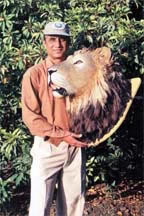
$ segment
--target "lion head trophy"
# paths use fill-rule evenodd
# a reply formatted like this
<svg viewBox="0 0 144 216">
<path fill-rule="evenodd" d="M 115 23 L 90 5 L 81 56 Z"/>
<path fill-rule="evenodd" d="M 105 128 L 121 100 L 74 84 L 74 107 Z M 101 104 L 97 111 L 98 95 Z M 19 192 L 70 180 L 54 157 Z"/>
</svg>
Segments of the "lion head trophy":
<svg viewBox="0 0 144 216">
<path fill-rule="evenodd" d="M 82 134 L 82 140 L 86 142 L 90 145 L 96 146 L 108 138 L 117 130 L 124 120 L 126 116 L 139 87 L 141 82 L 140 78 L 134 78 L 130 80 L 124 78 L 123 74 L 114 69 L 114 62 L 112 58 L 111 51 L 108 47 L 102 47 L 94 50 L 83 49 L 75 52 L 73 55 L 69 56 L 66 60 L 59 64 L 51 67 L 48 72 L 49 72 L 48 84 L 52 86 L 53 92 L 54 97 L 66 97 L 66 107 L 69 115 L 70 123 L 70 130 L 75 133 Z"/>
</svg>

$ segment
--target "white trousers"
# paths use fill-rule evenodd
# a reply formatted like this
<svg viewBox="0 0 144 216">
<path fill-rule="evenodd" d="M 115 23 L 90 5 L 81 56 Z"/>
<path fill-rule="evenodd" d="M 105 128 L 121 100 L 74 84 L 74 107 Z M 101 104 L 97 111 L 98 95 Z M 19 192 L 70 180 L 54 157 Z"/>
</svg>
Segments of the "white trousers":
<svg viewBox="0 0 144 216">
<path fill-rule="evenodd" d="M 85 200 L 85 154 L 84 149 L 73 147 L 62 141 L 58 147 L 53 145 L 47 141 L 44 141 L 43 137 L 35 137 L 34 144 L 31 150 L 31 154 L 33 158 L 31 169 L 31 198 L 29 212 L 29 216 L 50 216 L 50 208 L 52 203 L 54 190 L 57 182 L 58 186 L 56 205 L 56 216 L 82 216 L 84 208 Z"/>
</svg>

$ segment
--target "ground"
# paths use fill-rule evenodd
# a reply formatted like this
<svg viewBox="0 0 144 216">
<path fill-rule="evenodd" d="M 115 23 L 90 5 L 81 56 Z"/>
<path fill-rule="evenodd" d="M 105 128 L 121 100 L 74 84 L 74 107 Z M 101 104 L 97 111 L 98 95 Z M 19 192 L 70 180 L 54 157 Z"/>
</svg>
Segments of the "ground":
<svg viewBox="0 0 144 216">
<path fill-rule="evenodd" d="M 143 216 L 144 214 L 144 182 L 142 181 L 137 182 L 129 181 L 128 182 L 124 181 L 123 180 L 113 191 L 104 184 L 98 184 L 88 189 L 86 195 L 86 202 L 85 206 L 84 215 L 82 216 Z M 28 193 L 27 191 L 16 194 L 15 195 L 12 202 L 5 208 L 5 213 L 4 211 L 0 213 L 0 216 L 27 216 L 29 199 L 29 192 Z M 51 216 L 55 216 L 55 201 L 54 201 L 51 212 Z"/>
<path fill-rule="evenodd" d="M 103 184 L 101 185 L 97 185 L 93 188 L 90 189 L 87 193 L 87 199 L 85 212 L 84 216 L 88 215 L 91 216 L 143 216 L 144 214 L 144 193 L 143 195 L 144 189 L 144 185 L 142 182 L 136 183 L 135 184 L 131 183 L 127 184 L 126 182 L 122 182 L 113 193 L 107 191 L 107 187 Z"/>
</svg>

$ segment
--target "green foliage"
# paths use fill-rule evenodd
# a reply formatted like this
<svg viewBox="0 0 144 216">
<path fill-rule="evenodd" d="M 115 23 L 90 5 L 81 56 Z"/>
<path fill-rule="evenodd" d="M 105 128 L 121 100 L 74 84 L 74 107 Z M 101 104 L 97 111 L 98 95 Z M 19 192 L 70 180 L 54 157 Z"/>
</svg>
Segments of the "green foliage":
<svg viewBox="0 0 144 216">
<path fill-rule="evenodd" d="M 2 189 L 1 190 L 1 199 L 0 204 L 8 200 L 12 197 L 13 192 L 16 188 L 18 185 L 28 183 L 29 179 L 29 173 L 31 160 L 29 155 L 30 149 L 30 144 L 31 140 L 30 136 L 26 135 L 21 126 L 21 128 L 20 128 L 15 129 L 12 133 L 11 131 L 7 132 L 6 129 L 1 129 L 0 127 L 0 135 L 1 133 L 0 142 L 0 148 L 1 162 L 0 160 L 1 173 L 0 184 Z"/>
<path fill-rule="evenodd" d="M 43 36 L 42 31 L 45 25 L 48 21 L 61 20 L 66 22 L 70 25 L 72 37 L 71 38 L 72 42 L 71 51 L 75 50 L 84 46 L 89 47 L 106 45 L 111 47 L 116 60 L 120 63 L 122 72 L 128 77 L 142 76 L 144 72 L 144 12 L 143 0 L 122 0 L 118 1 L 114 0 L 53 0 L 48 1 L 44 0 L 0 0 L 0 45 L 1 49 L 0 58 L 0 132 L 1 176 L 0 180 L 1 192 L 1 204 L 11 199 L 14 191 L 20 186 L 29 182 L 29 172 L 31 161 L 30 154 L 29 154 L 32 142 L 32 138 L 22 122 L 21 115 L 21 104 L 20 100 L 21 94 L 21 81 L 23 74 L 27 68 L 41 60 L 46 55 L 42 42 Z M 139 115 L 136 111 L 142 104 L 140 101 L 137 107 L 131 111 L 131 133 L 118 133 L 104 144 L 102 148 L 91 148 L 87 150 L 87 178 L 88 186 L 94 182 L 115 182 L 117 174 L 121 178 L 126 176 L 126 173 L 135 171 L 137 167 L 132 160 L 138 160 L 142 157 L 136 143 L 141 143 L 140 132 L 138 137 L 133 137 L 134 132 L 132 128 L 137 128 L 138 123 L 135 116 L 137 115 L 141 118 L 142 111 L 140 110 Z M 124 146 L 120 141 L 123 140 Z M 124 166 L 120 165 L 123 161 Z M 123 168 L 127 166 L 127 170 Z M 138 153 L 136 158 L 135 153 Z"/>
</svg>

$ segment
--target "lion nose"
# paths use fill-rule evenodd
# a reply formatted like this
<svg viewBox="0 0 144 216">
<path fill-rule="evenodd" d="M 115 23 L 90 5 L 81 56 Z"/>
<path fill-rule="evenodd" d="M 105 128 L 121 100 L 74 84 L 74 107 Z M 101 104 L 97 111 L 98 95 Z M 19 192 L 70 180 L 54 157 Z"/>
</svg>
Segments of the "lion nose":
<svg viewBox="0 0 144 216">
<path fill-rule="evenodd" d="M 55 69 L 49 69 L 48 72 L 50 75 L 58 70 Z"/>
</svg>

